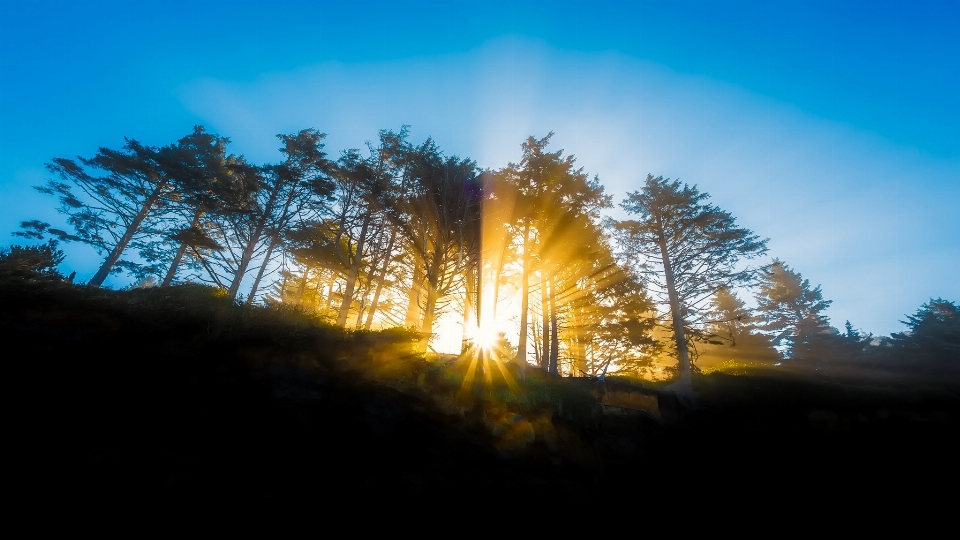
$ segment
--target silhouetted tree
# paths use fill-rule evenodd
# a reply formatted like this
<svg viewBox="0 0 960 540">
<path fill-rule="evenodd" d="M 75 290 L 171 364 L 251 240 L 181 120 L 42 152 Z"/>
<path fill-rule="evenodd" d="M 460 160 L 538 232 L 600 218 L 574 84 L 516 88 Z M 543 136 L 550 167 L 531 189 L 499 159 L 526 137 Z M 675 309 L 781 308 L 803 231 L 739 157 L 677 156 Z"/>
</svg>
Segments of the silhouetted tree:
<svg viewBox="0 0 960 540">
<path fill-rule="evenodd" d="M 75 159 L 56 158 L 46 165 L 48 170 L 59 178 L 49 179 L 45 185 L 35 187 L 38 191 L 58 197 L 60 204 L 59 212 L 67 216 L 67 222 L 74 228 L 74 235 L 53 228 L 46 231 L 65 241 L 78 241 L 89 245 L 105 257 L 100 267 L 87 284 L 93 287 L 100 287 L 109 274 L 125 267 L 132 270 L 134 263 L 120 259 L 129 246 L 138 245 L 152 235 L 150 228 L 143 226 L 145 221 L 155 216 L 162 205 L 163 198 L 172 188 L 171 178 L 159 167 L 157 149 L 145 146 L 133 139 L 127 139 L 120 151 L 101 147 L 95 157 Z"/>
<path fill-rule="evenodd" d="M 464 270 L 470 259 L 463 251 L 465 244 L 463 237 L 465 223 L 479 214 L 479 172 L 475 162 L 457 157 L 445 157 L 430 139 L 410 153 L 408 166 L 409 184 L 404 192 L 392 198 L 386 206 L 389 217 L 399 236 L 403 239 L 406 252 L 415 259 L 416 268 L 422 273 L 419 277 L 415 271 L 413 286 L 418 287 L 420 277 L 423 288 L 421 332 L 431 335 L 439 300 L 463 285 Z"/>
<path fill-rule="evenodd" d="M 634 262 L 638 274 L 669 309 L 673 339 L 678 359 L 678 370 L 681 381 L 690 381 L 691 363 L 687 343 L 687 325 L 703 325 L 710 299 L 720 287 L 730 287 L 750 280 L 756 272 L 749 268 L 737 270 L 740 259 L 756 257 L 766 252 L 766 242 L 749 230 L 737 226 L 732 215 L 704 202 L 710 195 L 680 182 L 648 175 L 641 191 L 630 193 L 620 206 L 628 213 L 639 218 L 616 223 L 620 247 L 627 258 Z"/>
<path fill-rule="evenodd" d="M 336 241 L 326 228 L 312 223 L 302 223 L 284 233 L 288 266 L 297 270 L 285 270 L 281 272 L 281 281 L 274 286 L 273 298 L 318 312 L 322 316 L 336 318 L 331 313 L 334 300 L 335 283 L 347 270 L 338 255 L 338 248 L 332 244 Z"/>
<path fill-rule="evenodd" d="M 869 357 L 873 352 L 872 343 L 874 339 L 872 334 L 855 329 L 850 321 L 846 320 L 844 326 L 845 331 L 837 336 L 837 340 L 834 346 L 836 350 L 838 360 L 843 361 L 858 360 L 864 357 Z"/>
<path fill-rule="evenodd" d="M 333 187 L 328 175 L 331 165 L 323 151 L 325 134 L 312 129 L 307 129 L 294 134 L 276 136 L 285 144 L 280 150 L 286 158 L 282 164 L 262 168 L 256 200 L 248 212 L 236 213 L 239 222 L 236 228 L 239 232 L 239 256 L 236 260 L 236 270 L 227 294 L 234 299 L 258 249 L 263 251 L 261 264 L 247 303 L 253 300 L 267 265 L 272 259 L 274 250 L 281 239 L 281 233 L 310 201 L 309 196 L 322 199 L 332 192 Z"/>
<path fill-rule="evenodd" d="M 762 272 L 757 296 L 758 312 L 765 321 L 763 328 L 777 345 L 785 344 L 789 347 L 788 357 L 794 359 L 815 360 L 814 356 L 821 356 L 828 353 L 822 349 L 831 345 L 827 342 L 838 333 L 830 326 L 828 318 L 822 313 L 833 302 L 823 299 L 820 287 L 810 288 L 810 282 L 781 261 L 776 258 L 773 263 Z"/>
<path fill-rule="evenodd" d="M 960 369 L 960 308 L 953 302 L 938 298 L 923 304 L 914 315 L 907 315 L 907 320 L 902 322 L 908 327 L 908 331 L 891 335 L 892 344 L 907 361 L 921 361 L 937 363 L 954 370 Z"/>
<path fill-rule="evenodd" d="M 173 223 L 164 231 L 160 231 L 163 239 L 156 245 L 151 245 L 142 252 L 147 259 L 165 263 L 166 267 L 160 286 L 168 286 L 173 282 L 184 258 L 192 261 L 194 267 L 203 267 L 206 263 L 206 254 L 224 249 L 222 245 L 214 239 L 207 214 L 221 210 L 236 200 L 243 200 L 248 192 L 230 166 L 237 158 L 226 155 L 229 139 L 206 131 L 203 126 L 195 126 L 192 133 L 180 139 L 174 144 L 163 147 L 158 151 L 160 167 L 170 179 L 174 188 L 169 195 L 171 201 L 169 219 Z"/>
</svg>

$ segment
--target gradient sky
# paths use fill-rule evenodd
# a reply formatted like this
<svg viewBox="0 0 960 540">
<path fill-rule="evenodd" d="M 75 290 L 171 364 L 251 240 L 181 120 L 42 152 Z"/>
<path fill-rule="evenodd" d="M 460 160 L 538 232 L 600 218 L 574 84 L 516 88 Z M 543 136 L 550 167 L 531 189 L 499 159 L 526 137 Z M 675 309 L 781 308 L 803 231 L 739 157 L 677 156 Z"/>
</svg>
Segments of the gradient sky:
<svg viewBox="0 0 960 540">
<path fill-rule="evenodd" d="M 476 159 L 482 167 L 497 168 L 519 159 L 522 140 L 555 131 L 554 147 L 570 153 L 620 201 L 650 173 L 696 184 L 742 225 L 770 239 L 770 256 L 781 258 L 835 301 L 827 313 L 838 328 L 848 319 L 857 327 L 880 335 L 905 329 L 899 321 L 932 297 L 960 300 L 960 2 L 676 1 L 600 2 L 218 2 L 0 1 L 0 245 L 17 242 L 10 234 L 24 218 L 56 222 L 55 201 L 30 190 L 45 179 L 44 163 L 54 157 L 91 156 L 99 146 L 120 147 L 125 136 L 152 145 L 169 144 L 199 124 L 232 139 L 232 150 L 260 163 L 280 160 L 275 135 L 313 127 L 329 134 L 327 148 L 334 154 L 376 138 L 377 130 L 410 124 L 415 143 L 432 135 L 444 151 Z M 71 246 L 65 266 L 87 280 L 99 261 L 85 246 Z"/>
</svg>

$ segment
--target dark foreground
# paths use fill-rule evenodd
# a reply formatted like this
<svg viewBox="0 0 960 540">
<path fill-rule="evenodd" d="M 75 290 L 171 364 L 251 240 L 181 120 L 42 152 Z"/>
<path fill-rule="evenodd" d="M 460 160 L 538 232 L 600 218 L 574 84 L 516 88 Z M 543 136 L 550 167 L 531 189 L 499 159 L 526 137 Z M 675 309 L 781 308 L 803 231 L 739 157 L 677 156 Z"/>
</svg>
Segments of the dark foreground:
<svg viewBox="0 0 960 540">
<path fill-rule="evenodd" d="M 686 407 L 668 390 L 634 385 L 550 378 L 531 369 L 513 390 L 500 378 L 462 390 L 466 362 L 429 362 L 412 353 L 409 334 L 348 333 L 320 325 L 299 313 L 234 308 L 204 288 L 112 292 L 21 283 L 0 288 L 0 323 L 14 429 L 6 444 L 14 449 L 18 491 L 27 504 L 108 505 L 154 502 L 199 505 L 261 502 L 302 503 L 348 497 L 374 502 L 428 495 L 497 494 L 515 501 L 538 494 L 601 500 L 616 496 L 656 502 L 676 488 L 695 501 L 711 497 L 759 497 L 809 492 L 841 498 L 852 490 L 894 495 L 932 481 L 945 481 L 957 472 L 957 427 L 960 422 L 960 391 L 949 381 L 925 387 L 867 384 L 763 371 L 738 376 L 717 374 L 695 378 L 696 403 Z"/>
</svg>

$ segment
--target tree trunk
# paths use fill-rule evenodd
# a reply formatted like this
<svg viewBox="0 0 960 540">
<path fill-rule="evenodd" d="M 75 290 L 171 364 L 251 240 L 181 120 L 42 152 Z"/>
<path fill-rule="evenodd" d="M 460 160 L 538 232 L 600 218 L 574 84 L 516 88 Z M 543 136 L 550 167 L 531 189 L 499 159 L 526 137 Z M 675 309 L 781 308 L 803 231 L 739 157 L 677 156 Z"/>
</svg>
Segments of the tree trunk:
<svg viewBox="0 0 960 540">
<path fill-rule="evenodd" d="M 272 252 L 277 243 L 276 238 L 272 238 L 271 242 L 265 255 L 263 262 L 260 266 L 258 273 L 252 286 L 248 297 L 245 304 L 249 306 L 253 304 L 252 303 L 258 289 L 266 268 L 272 255 Z"/>
<path fill-rule="evenodd" d="M 207 270 L 208 274 L 220 289 L 226 289 L 216 273 L 210 266 L 206 260 L 195 246 L 190 246 L 196 256 L 203 266 Z"/>
<path fill-rule="evenodd" d="M 427 296 L 423 312 L 423 324 L 421 330 L 423 337 L 422 347 L 421 348 L 422 352 L 426 352 L 430 340 L 432 336 L 432 329 L 434 321 L 437 296 L 434 287 L 428 285 Z"/>
<path fill-rule="evenodd" d="M 476 292 L 476 288 L 473 275 L 473 267 L 468 267 L 465 280 L 465 291 L 464 308 L 462 324 L 462 337 L 461 354 L 465 353 L 468 349 L 468 342 L 471 334 L 472 326 L 479 326 L 473 322 L 474 297 Z"/>
<path fill-rule="evenodd" d="M 333 294 L 333 290 L 336 280 L 336 271 L 331 271 L 330 277 L 328 281 L 326 303 L 324 311 L 324 315 L 326 316 L 330 313 L 332 306 Z"/>
<path fill-rule="evenodd" d="M 557 317 L 554 293 L 556 289 L 556 282 L 555 277 L 551 277 L 550 282 L 550 294 L 549 298 L 550 310 L 550 321 L 551 325 L 550 340 L 549 372 L 555 375 L 559 374 L 558 369 L 558 352 L 559 347 Z"/>
<path fill-rule="evenodd" d="M 541 269 L 541 304 L 542 326 L 542 350 L 540 367 L 544 369 L 549 369 L 550 331 L 549 305 L 547 281 L 545 274 L 545 269 Z"/>
<path fill-rule="evenodd" d="M 366 301 L 369 297 L 373 283 L 369 276 L 364 285 L 364 289 L 360 297 L 360 305 L 358 310 L 357 319 L 355 324 L 355 328 L 359 329 L 363 323 L 363 315 L 368 306 Z"/>
<path fill-rule="evenodd" d="M 440 273 L 442 258 L 442 252 L 439 245 L 435 248 L 430 268 L 426 269 L 426 300 L 424 308 L 423 326 L 421 332 L 424 336 L 424 344 L 423 351 L 425 352 L 429 341 L 432 336 L 432 328 L 434 323 L 436 303 L 439 297 Z"/>
<path fill-rule="evenodd" d="M 270 192 L 270 196 L 263 208 L 263 213 L 254 228 L 253 232 L 247 240 L 247 245 L 240 256 L 240 262 L 237 266 L 237 272 L 234 276 L 227 293 L 231 300 L 237 297 L 237 293 L 240 292 L 240 283 L 247 272 L 248 267 L 262 235 L 267 226 L 267 222 L 270 218 L 270 213 L 273 212 L 273 206 L 276 201 L 280 191 L 281 186 L 278 180 L 272 191 Z"/>
<path fill-rule="evenodd" d="M 478 329 L 483 325 L 483 279 L 482 234 L 481 237 L 481 244 L 477 252 L 477 264 L 476 289 L 477 293 L 476 310 Z M 476 381 L 481 382 L 485 380 L 486 373 L 485 368 L 485 347 L 479 345 L 476 349 L 477 353 L 477 358 Z"/>
<path fill-rule="evenodd" d="M 689 383 L 691 379 L 691 370 L 688 350 L 686 344 L 683 319 L 672 266 L 668 253 L 665 239 L 662 232 L 659 236 L 659 245 L 662 257 L 673 325 L 678 356 L 679 377 L 681 382 Z"/>
<path fill-rule="evenodd" d="M 123 235 L 107 256 L 99 269 L 87 284 L 87 286 L 94 287 L 100 287 L 120 258 L 120 257 L 152 207 L 159 199 L 167 182 L 163 180 L 147 198 L 130 224 L 125 231 Z"/>
<path fill-rule="evenodd" d="M 287 288 L 290 276 L 290 273 L 286 271 L 281 271 L 281 278 L 279 286 L 279 297 L 281 303 L 285 303 L 287 299 L 288 295 Z"/>
<path fill-rule="evenodd" d="M 180 263 L 186 251 L 187 247 L 186 242 L 181 241 L 175 256 L 161 285 L 161 287 L 169 286 L 174 278 Z M 191 223 L 190 229 L 197 228 L 204 212 L 201 208 L 198 207 L 194 214 L 194 217 Z"/>
<path fill-rule="evenodd" d="M 540 323 L 535 320 L 531 324 L 531 332 L 532 339 L 531 341 L 534 355 L 535 365 L 542 368 L 545 365 L 541 349 L 542 344 Z"/>
<path fill-rule="evenodd" d="M 232 300 L 236 298 L 243 278 L 244 277 L 257 245 L 259 236 L 256 229 L 248 240 L 245 248 L 242 253 L 232 280 L 227 290 L 227 294 Z"/>
<path fill-rule="evenodd" d="M 303 295 L 305 291 L 309 273 L 311 268 L 307 265 L 305 268 L 298 287 L 297 294 L 295 302 L 297 306 L 302 306 L 303 299 Z"/>
<path fill-rule="evenodd" d="M 379 300 L 386 277 L 389 268 L 396 232 L 396 228 L 391 228 L 391 233 L 387 248 L 384 256 L 384 260 L 377 286 L 364 327 L 367 331 L 371 329 L 374 315 L 378 306 Z"/>
<path fill-rule="evenodd" d="M 567 331 L 570 336 L 570 349 L 575 371 L 572 376 L 585 376 L 590 373 L 591 369 L 587 362 L 586 347 L 586 339 L 584 339 L 584 317 L 580 308 L 574 308 L 567 311 L 572 320 L 572 328 L 568 327 Z"/>
<path fill-rule="evenodd" d="M 514 361 L 526 364 L 527 354 L 528 320 L 529 304 L 529 270 L 530 266 L 529 223 L 524 226 L 524 255 L 521 279 L 521 303 L 520 326 L 520 332 L 518 340 L 518 351 Z"/>
<path fill-rule="evenodd" d="M 492 321 L 497 320 L 498 304 L 500 283 L 506 258 L 506 251 L 507 243 L 504 239 L 500 239 L 497 243 L 500 247 L 499 253 L 493 263 L 493 279 L 491 305 L 492 313 L 488 318 Z"/>
<path fill-rule="evenodd" d="M 422 262 L 416 258 L 413 274 L 405 323 L 407 327 L 411 327 L 419 330 L 421 327 L 421 307 L 420 303 L 423 287 L 423 269 Z"/>
<path fill-rule="evenodd" d="M 342 301 L 337 321 L 337 326 L 345 326 L 353 298 L 353 293 L 361 264 L 366 236 L 372 213 L 368 212 L 364 217 L 359 237 L 357 243 L 356 252 L 352 261 L 346 281 L 342 297 Z"/>
</svg>

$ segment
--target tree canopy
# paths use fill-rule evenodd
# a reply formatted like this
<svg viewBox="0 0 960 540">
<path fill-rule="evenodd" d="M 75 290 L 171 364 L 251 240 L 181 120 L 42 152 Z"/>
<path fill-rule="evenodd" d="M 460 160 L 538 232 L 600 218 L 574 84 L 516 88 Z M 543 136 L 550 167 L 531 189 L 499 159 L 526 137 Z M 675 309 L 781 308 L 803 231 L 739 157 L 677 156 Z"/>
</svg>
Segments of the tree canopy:
<svg viewBox="0 0 960 540">
<path fill-rule="evenodd" d="M 941 363 L 953 363 L 952 369 L 960 369 L 960 309 L 955 302 L 937 298 L 924 303 L 914 315 L 907 315 L 907 321 L 902 321 L 909 329 L 905 332 L 891 334 L 892 340 L 895 346 L 915 355 L 915 360 Z"/>
<path fill-rule="evenodd" d="M 743 227 L 696 186 L 652 174 L 620 204 L 631 218 L 617 222 L 601 215 L 612 203 L 599 179 L 579 168 L 574 155 L 549 148 L 553 133 L 520 142 L 521 160 L 498 169 L 483 169 L 471 158 L 446 155 L 433 139 L 412 143 L 407 126 L 379 132 L 378 140 L 364 149 L 344 149 L 335 160 L 326 155 L 325 134 L 313 128 L 279 136 L 281 161 L 257 165 L 229 151 L 230 139 L 197 126 L 185 136 L 166 146 L 150 146 L 129 138 L 120 149 L 100 148 L 92 158 L 54 158 L 47 166 L 52 176 L 37 190 L 56 197 L 67 226 L 62 229 L 37 220 L 23 222 L 17 236 L 31 240 L 51 239 L 88 244 L 104 258 L 87 286 L 102 287 L 108 275 L 123 272 L 145 284 L 207 283 L 219 287 L 230 301 L 295 306 L 343 328 L 372 330 L 404 326 L 421 333 L 421 353 L 429 350 L 456 323 L 463 353 L 489 348 L 498 361 L 512 360 L 521 371 L 529 361 L 556 375 L 602 377 L 608 374 L 649 374 L 656 360 L 672 355 L 681 380 L 688 382 L 701 352 L 718 359 L 732 356 L 770 364 L 781 358 L 772 346 L 779 345 L 787 358 L 815 361 L 876 358 L 880 349 L 927 358 L 957 357 L 957 305 L 933 298 L 907 319 L 908 330 L 879 340 L 848 325 L 843 335 L 830 326 L 822 291 L 778 259 L 759 270 L 747 262 L 767 252 L 767 240 Z M 33 247 L 13 246 L 0 255 L 4 274 L 60 278 L 57 268 L 64 256 L 55 242 Z M 757 309 L 748 308 L 737 292 L 754 287 Z"/>
</svg>

